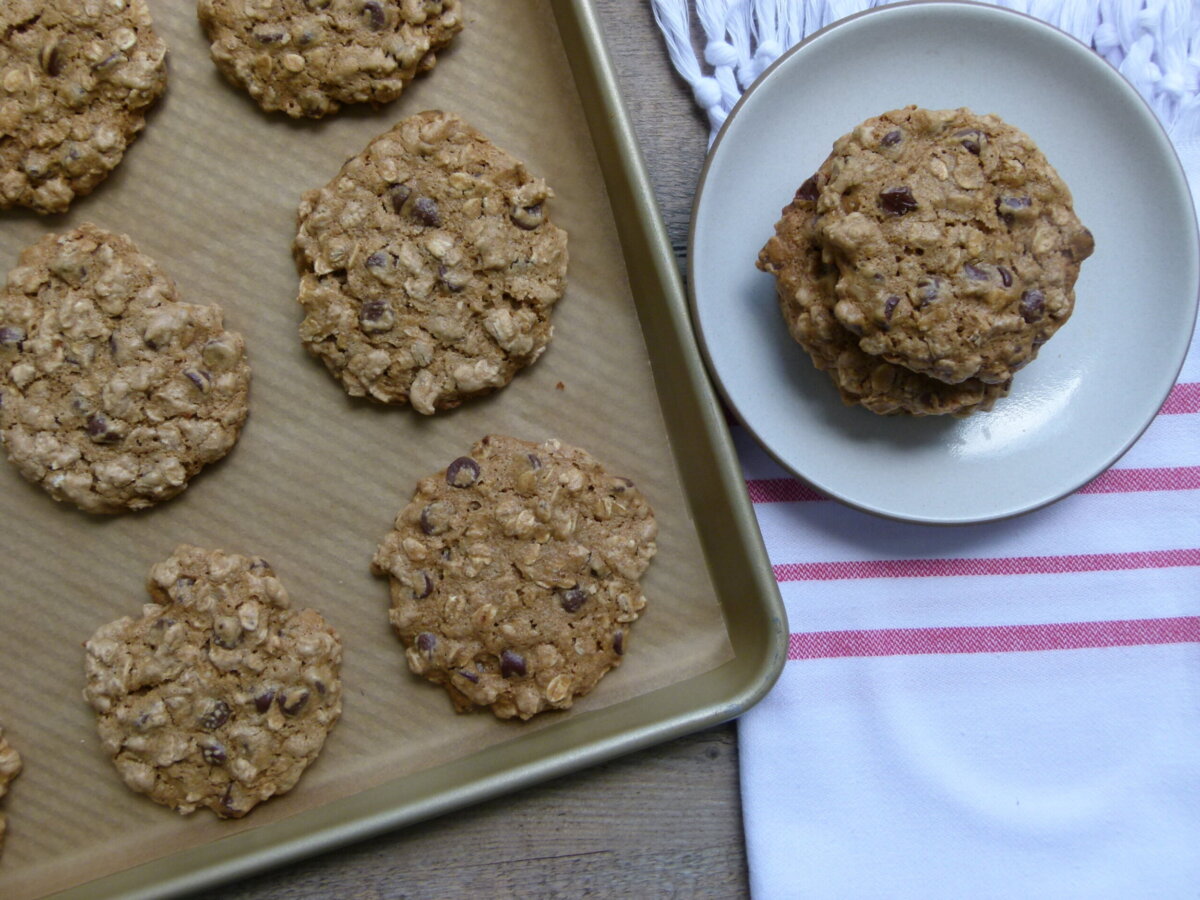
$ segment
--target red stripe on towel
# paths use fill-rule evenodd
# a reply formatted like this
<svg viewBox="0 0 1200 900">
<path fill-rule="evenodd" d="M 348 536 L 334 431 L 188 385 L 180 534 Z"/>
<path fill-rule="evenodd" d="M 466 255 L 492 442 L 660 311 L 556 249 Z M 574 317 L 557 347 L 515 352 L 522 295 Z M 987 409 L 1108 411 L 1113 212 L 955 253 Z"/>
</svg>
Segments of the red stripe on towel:
<svg viewBox="0 0 1200 900">
<path fill-rule="evenodd" d="M 781 582 L 796 581 L 821 581 L 876 578 L 895 578 L 995 575 L 1058 574 L 1085 572 L 1200 566 L 1200 547 L 1169 550 L 1053 556 L 871 560 L 776 564 L 773 568 L 776 579 Z"/>
<path fill-rule="evenodd" d="M 788 660 L 936 654 L 1021 652 L 1200 642 L 1200 616 L 1170 618 L 1024 625 L 911 628 L 794 633 L 789 636 Z"/>
<path fill-rule="evenodd" d="M 1189 383 L 1178 383 L 1172 388 L 1166 400 L 1160 409 L 1159 414 L 1191 414 L 1200 412 L 1200 383 L 1191 382 Z"/>
<path fill-rule="evenodd" d="M 1169 468 L 1140 468 L 1111 469 L 1103 473 L 1091 482 L 1079 489 L 1078 493 L 1084 494 L 1095 493 L 1125 493 L 1155 491 L 1200 490 L 1200 466 Z"/>
</svg>

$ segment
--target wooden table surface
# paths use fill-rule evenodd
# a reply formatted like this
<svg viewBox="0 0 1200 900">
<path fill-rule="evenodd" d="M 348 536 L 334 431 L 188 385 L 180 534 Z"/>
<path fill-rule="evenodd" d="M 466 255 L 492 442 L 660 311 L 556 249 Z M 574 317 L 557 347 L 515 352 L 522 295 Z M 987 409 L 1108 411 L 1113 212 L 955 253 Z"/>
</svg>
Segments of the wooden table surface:
<svg viewBox="0 0 1200 900">
<path fill-rule="evenodd" d="M 314 897 L 363 900 L 475 897 L 639 897 L 734 898 L 748 895 L 738 784 L 736 725 L 727 724 L 505 797 L 198 895 L 233 900 L 278 900 Z M 594 0 L 674 248 L 682 258 L 694 190 L 706 148 L 706 125 L 685 84 L 672 69 L 647 0 Z"/>
</svg>

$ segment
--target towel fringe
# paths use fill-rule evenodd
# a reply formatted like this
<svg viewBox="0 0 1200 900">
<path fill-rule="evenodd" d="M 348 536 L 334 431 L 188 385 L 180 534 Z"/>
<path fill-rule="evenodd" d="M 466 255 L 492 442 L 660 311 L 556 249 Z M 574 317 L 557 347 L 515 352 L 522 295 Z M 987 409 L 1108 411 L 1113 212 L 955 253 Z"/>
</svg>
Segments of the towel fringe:
<svg viewBox="0 0 1200 900">
<path fill-rule="evenodd" d="M 693 89 L 695 100 L 707 114 L 711 141 L 744 90 L 787 49 L 815 31 L 854 13 L 889 4 L 888 0 L 651 0 L 654 16 L 665 37 L 672 64 Z M 1200 3 L 1187 0 L 987 0 L 999 6 L 1023 12 L 1054 25 L 1094 49 L 1128 79 L 1150 105 L 1176 144 L 1200 139 Z M 693 9 L 699 31 L 693 32 Z M 696 42 L 703 46 L 699 58 L 696 51 Z"/>
</svg>

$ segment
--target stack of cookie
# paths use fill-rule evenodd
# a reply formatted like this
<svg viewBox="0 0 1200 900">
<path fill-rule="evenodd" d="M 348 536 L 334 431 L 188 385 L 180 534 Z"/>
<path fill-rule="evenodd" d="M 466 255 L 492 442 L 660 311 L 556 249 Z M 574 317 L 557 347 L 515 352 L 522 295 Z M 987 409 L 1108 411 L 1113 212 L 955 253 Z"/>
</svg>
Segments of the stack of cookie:
<svg viewBox="0 0 1200 900">
<path fill-rule="evenodd" d="M 879 414 L 962 415 L 989 408 L 1009 391 L 1014 373 L 1028 364 L 1071 315 L 1080 264 L 1093 252 L 1093 238 L 1074 213 L 1070 191 L 1029 137 L 993 115 L 978 116 L 966 109 L 932 111 L 911 106 L 869 119 L 835 142 L 832 153 L 796 193 L 758 257 L 757 267 L 776 276 L 781 311 L 793 337 L 834 381 L 844 401 Z"/>
</svg>

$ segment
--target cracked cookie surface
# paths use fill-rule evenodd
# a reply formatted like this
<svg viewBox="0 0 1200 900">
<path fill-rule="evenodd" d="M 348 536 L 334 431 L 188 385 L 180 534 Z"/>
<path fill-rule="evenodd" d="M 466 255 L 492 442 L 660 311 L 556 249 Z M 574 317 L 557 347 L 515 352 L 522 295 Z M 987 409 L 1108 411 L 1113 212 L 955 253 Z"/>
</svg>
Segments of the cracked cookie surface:
<svg viewBox="0 0 1200 900">
<path fill-rule="evenodd" d="M 0 726 L 0 801 L 4 798 L 7 793 L 10 783 L 15 779 L 22 769 L 22 761 L 20 755 L 8 742 L 4 735 L 4 729 Z M 2 851 L 7 827 L 6 818 L 3 812 L 0 812 L 0 851 Z"/>
<path fill-rule="evenodd" d="M 391 624 L 404 644 L 410 670 L 445 688 L 458 711 L 489 706 L 497 717 L 527 719 L 546 709 L 566 709 L 620 662 L 627 648 L 629 629 L 647 603 L 639 582 L 656 550 L 657 526 L 649 504 L 631 480 L 610 475 L 588 452 L 551 440 L 538 444 L 491 434 L 438 474 L 424 478 L 373 557 L 373 572 L 390 576 Z"/>
<path fill-rule="evenodd" d="M 837 141 L 824 168 L 829 175 L 817 201 L 821 242 L 839 263 L 835 317 L 857 336 L 862 351 L 953 384 L 973 377 L 988 383 L 1003 383 L 1030 361 L 1071 315 L 1079 266 L 1093 251 L 1093 237 L 1075 215 L 1069 190 L 1029 136 L 991 115 L 978 116 L 965 109 L 935 111 L 911 107 L 871 118 Z"/>
<path fill-rule="evenodd" d="M 352 396 L 368 396 L 383 403 L 409 404 L 423 415 L 458 406 L 466 399 L 496 391 L 540 357 L 552 336 L 551 312 L 566 288 L 567 233 L 550 222 L 546 204 L 553 195 L 545 181 L 528 173 L 525 166 L 454 115 L 427 110 L 402 121 L 345 164 L 330 184 L 302 196 L 294 252 L 301 279 L 298 299 L 306 314 L 299 330 L 304 345 L 319 358 Z"/>
<path fill-rule="evenodd" d="M 833 261 L 825 258 L 818 236 L 816 200 L 828 174 L 823 169 L 803 184 L 774 227 L 776 232 L 759 253 L 758 268 L 775 276 L 780 309 L 792 337 L 803 347 L 817 368 L 829 374 L 847 406 L 858 404 L 877 414 L 941 415 L 948 414 L 962 416 L 978 410 L 988 410 L 1007 393 L 1011 382 L 991 386 L 973 378 L 952 385 L 872 356 L 859 349 L 858 338 L 845 328 L 833 314 L 838 269 Z"/>
<path fill-rule="evenodd" d="M 145 605 L 140 618 L 125 617 L 101 627 L 85 644 L 86 698 L 96 712 L 101 743 L 129 788 L 185 815 L 203 805 L 224 819 L 244 816 L 257 804 L 292 789 L 319 752 L 341 712 L 341 643 L 337 634 L 314 609 L 293 610 L 283 585 L 263 559 L 182 545 L 168 559 L 152 567 L 147 586 L 153 602 Z"/>
<path fill-rule="evenodd" d="M 75 197 L 88 194 L 118 165 L 131 141 L 144 128 L 146 111 L 166 89 L 166 46 L 155 33 L 145 0 L 4 0 L 0 14 L 0 209 L 22 206 L 44 213 L 64 212 Z"/>
<path fill-rule="evenodd" d="M 10 460 L 24 476 L 57 498 L 92 513 L 114 513 L 145 508 L 179 493 L 202 467 L 223 457 L 234 445 L 247 414 L 250 372 L 241 335 L 225 330 L 221 308 L 181 302 L 171 279 L 127 237 L 85 224 L 67 233 L 47 236 L 24 250 L 0 297 L 0 434 Z"/>
<path fill-rule="evenodd" d="M 343 104 L 366 103 L 377 105 L 395 100 L 415 76 L 435 67 L 437 54 L 463 28 L 464 21 L 459 0 L 198 0 L 198 17 L 209 39 L 211 57 L 226 79 L 243 88 L 267 111 L 281 110 L 292 117 L 320 117 L 337 111 Z"/>
</svg>

